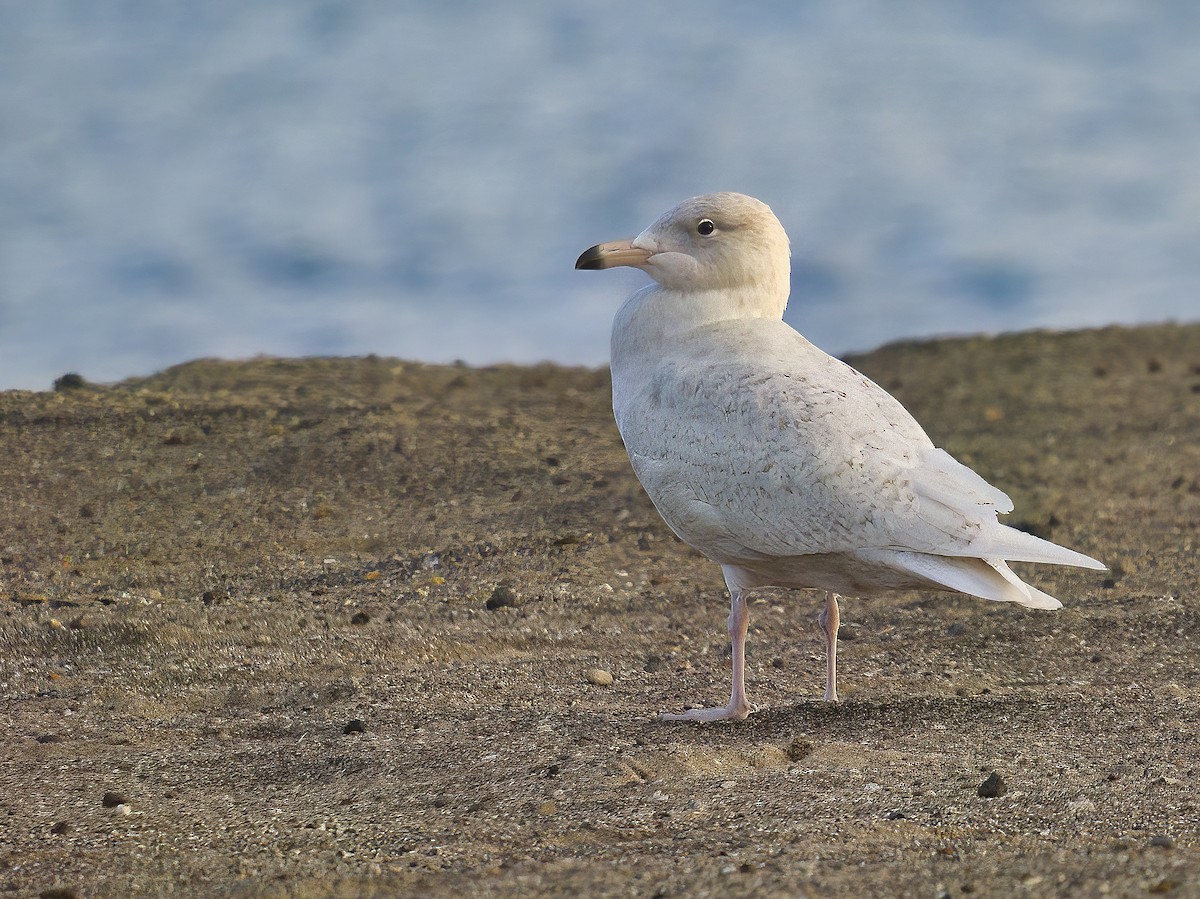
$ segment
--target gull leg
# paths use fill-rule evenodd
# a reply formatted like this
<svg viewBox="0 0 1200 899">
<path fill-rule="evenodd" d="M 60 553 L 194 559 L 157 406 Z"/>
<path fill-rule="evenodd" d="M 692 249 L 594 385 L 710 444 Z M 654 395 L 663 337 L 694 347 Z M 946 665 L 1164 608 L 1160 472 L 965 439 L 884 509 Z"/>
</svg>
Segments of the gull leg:
<svg viewBox="0 0 1200 899">
<path fill-rule="evenodd" d="M 823 699 L 827 702 L 837 702 L 838 698 L 836 690 L 836 666 L 837 636 L 840 619 L 838 601 L 838 594 L 831 592 L 826 593 L 826 605 L 817 618 L 825 636 L 827 653 L 827 682 Z"/>
<path fill-rule="evenodd" d="M 748 625 L 748 612 L 745 589 L 733 588 L 731 592 L 731 609 L 728 621 L 728 626 L 732 647 L 732 683 L 730 700 L 726 707 L 689 710 L 678 714 L 663 713 L 661 720 L 676 721 L 744 720 L 751 711 L 745 693 L 745 647 Z"/>
</svg>

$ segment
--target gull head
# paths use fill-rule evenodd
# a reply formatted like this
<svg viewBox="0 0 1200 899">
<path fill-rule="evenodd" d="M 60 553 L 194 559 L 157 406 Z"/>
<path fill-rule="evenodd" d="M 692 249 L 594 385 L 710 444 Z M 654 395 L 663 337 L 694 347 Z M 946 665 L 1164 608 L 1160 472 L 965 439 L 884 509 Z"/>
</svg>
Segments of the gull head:
<svg viewBox="0 0 1200 899">
<path fill-rule="evenodd" d="M 600 244 L 585 251 L 576 262 L 575 269 L 602 269 L 628 265 L 643 270 L 667 290 L 685 292 L 750 289 L 774 295 L 782 291 L 782 301 L 786 303 L 790 270 L 789 242 L 784 229 L 770 208 L 759 200 L 739 193 L 717 193 L 690 198 L 662 215 L 636 238 Z"/>
</svg>

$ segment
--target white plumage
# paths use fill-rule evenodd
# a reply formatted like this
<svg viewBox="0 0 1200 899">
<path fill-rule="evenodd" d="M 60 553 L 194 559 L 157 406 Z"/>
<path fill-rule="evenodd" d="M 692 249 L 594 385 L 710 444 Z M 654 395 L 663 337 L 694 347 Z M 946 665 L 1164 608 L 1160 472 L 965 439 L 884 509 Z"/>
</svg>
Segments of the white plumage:
<svg viewBox="0 0 1200 899">
<path fill-rule="evenodd" d="M 692 198 L 668 212 L 634 240 L 597 245 L 580 256 L 576 268 L 639 267 L 658 282 L 632 295 L 614 320 L 611 352 L 614 414 L 636 475 L 666 522 L 679 537 L 722 566 L 732 599 L 730 631 L 734 646 L 733 690 L 728 706 L 667 717 L 700 721 L 748 715 L 743 673 L 747 591 L 760 586 L 819 587 L 829 593 L 821 618 L 829 655 L 825 699 L 836 700 L 837 594 L 867 595 L 891 589 L 934 588 L 1045 609 L 1061 608 L 1059 601 L 1020 580 L 1005 563 L 1018 560 L 1103 569 L 1097 560 L 1003 525 L 996 517 L 1013 509 L 1009 497 L 937 447 L 896 399 L 853 368 L 827 355 L 782 321 L 789 291 L 789 244 L 783 228 L 767 206 L 745 195 L 726 193 Z"/>
</svg>

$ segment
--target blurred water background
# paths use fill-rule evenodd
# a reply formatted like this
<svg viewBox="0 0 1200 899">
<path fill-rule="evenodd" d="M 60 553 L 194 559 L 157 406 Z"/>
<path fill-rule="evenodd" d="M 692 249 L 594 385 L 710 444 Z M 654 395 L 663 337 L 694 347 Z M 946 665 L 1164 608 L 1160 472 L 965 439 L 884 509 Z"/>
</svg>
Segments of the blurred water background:
<svg viewBox="0 0 1200 899">
<path fill-rule="evenodd" d="M 770 203 L 792 235 L 794 276 L 788 320 L 825 349 L 838 354 L 909 336 L 1200 318 L 1200 5 L 1190 1 L 1008 0 L 1004 3 L 825 0 L 732 3 L 384 2 L 365 0 L 42 0 L 0 3 L 0 388 L 43 388 L 66 370 L 108 381 L 206 355 L 386 354 L 431 361 L 603 363 L 612 313 L 623 296 L 646 278 L 638 272 L 575 273 L 572 261 L 589 244 L 634 234 L 681 198 L 716 189 L 748 192 Z"/>
</svg>

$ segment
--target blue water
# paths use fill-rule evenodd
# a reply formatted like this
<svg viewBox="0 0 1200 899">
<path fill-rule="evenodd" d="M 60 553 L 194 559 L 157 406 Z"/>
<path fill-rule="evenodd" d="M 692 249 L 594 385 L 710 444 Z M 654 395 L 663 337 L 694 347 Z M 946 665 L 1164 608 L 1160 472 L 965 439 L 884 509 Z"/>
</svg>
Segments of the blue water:
<svg viewBox="0 0 1200 899">
<path fill-rule="evenodd" d="M 573 272 L 573 259 L 592 243 L 635 233 L 681 198 L 721 188 L 752 193 L 772 205 L 792 235 L 795 271 L 789 321 L 830 352 L 846 352 L 909 336 L 1200 317 L 1200 5 L 1190 2 L 1008 0 L 992 3 L 820 0 L 743 4 L 373 2 L 345 0 L 75 0 L 0 4 L 0 388 L 43 388 L 66 370 L 108 381 L 206 355 L 379 353 L 434 361 L 602 363 L 612 312 L 643 276 L 636 272 Z"/>
</svg>

